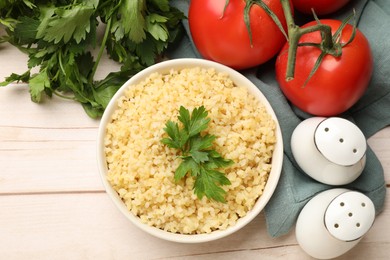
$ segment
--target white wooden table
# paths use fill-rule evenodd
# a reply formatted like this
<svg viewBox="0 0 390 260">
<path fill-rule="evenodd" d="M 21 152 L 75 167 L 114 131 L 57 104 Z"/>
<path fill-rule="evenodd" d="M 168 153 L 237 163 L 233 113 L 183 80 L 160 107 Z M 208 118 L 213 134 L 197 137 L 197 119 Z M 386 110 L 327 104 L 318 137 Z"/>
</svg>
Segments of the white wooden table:
<svg viewBox="0 0 390 260">
<path fill-rule="evenodd" d="M 264 217 L 262 214 L 242 230 L 221 240 L 203 244 L 180 244 L 164 241 L 144 233 L 134 226 L 118 211 L 105 192 L 98 171 L 95 153 L 97 133 L 99 121 L 90 119 L 79 104 L 54 97 L 46 100 L 41 104 L 31 102 L 26 84 L 0 88 L 0 259 L 238 259 L 311 259 L 299 248 L 293 231 L 284 237 L 273 239 L 267 234 Z M 357 246 L 339 259 L 390 259 L 390 196 L 388 192 L 385 210 L 377 218 L 371 230 Z M 0 48 L 0 82 L 12 72 L 23 73 L 26 69 L 26 56 L 10 45 L 2 44 Z M 390 126 L 369 139 L 369 143 L 383 164 L 388 188 L 390 187 Z M 112 70 L 117 70 L 117 66 L 106 59 L 102 62 L 97 75 L 103 77 Z"/>
</svg>

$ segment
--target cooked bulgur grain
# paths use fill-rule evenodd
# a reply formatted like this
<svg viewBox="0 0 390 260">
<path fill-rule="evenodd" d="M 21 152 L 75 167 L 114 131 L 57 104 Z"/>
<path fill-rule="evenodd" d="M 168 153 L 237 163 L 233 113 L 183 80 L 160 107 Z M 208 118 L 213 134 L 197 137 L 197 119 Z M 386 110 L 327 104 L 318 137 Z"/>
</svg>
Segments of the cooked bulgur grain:
<svg viewBox="0 0 390 260">
<path fill-rule="evenodd" d="M 213 69 L 190 68 L 177 71 L 173 70 L 166 74 L 154 73 L 137 85 L 129 87 L 126 93 L 118 100 L 118 108 L 113 114 L 111 122 L 107 126 L 105 140 L 105 151 L 108 168 L 107 178 L 132 213 L 137 216 L 145 223 L 170 232 L 188 234 L 210 233 L 215 230 L 223 230 L 235 224 L 238 219 L 246 215 L 253 207 L 257 199 L 261 196 L 271 169 L 271 159 L 276 140 L 275 133 L 275 123 L 262 104 L 243 86 L 236 86 L 226 74 L 217 72 Z M 167 120 L 176 120 L 181 105 L 192 111 L 196 107 L 204 105 L 211 119 L 207 132 L 217 136 L 214 147 L 224 158 L 234 160 L 234 165 L 224 170 L 232 185 L 222 186 L 227 192 L 226 199 L 227 203 L 212 202 L 205 197 L 200 201 L 193 192 L 193 177 L 188 177 L 175 184 L 174 173 L 180 162 L 175 149 L 170 149 L 159 141 L 166 136 L 163 129 Z"/>
</svg>

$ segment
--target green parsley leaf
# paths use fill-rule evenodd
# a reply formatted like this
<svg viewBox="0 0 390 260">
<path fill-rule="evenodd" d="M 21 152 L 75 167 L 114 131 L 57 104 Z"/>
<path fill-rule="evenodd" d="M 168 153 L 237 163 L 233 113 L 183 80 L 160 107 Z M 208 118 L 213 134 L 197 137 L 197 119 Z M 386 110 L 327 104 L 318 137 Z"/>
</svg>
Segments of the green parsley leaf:
<svg viewBox="0 0 390 260">
<path fill-rule="evenodd" d="M 212 142 L 217 138 L 213 135 L 206 135 L 202 137 L 199 134 L 190 139 L 190 147 L 191 147 L 189 151 L 190 154 L 197 163 L 203 163 L 209 160 L 209 151 L 205 149 L 210 149 L 212 145 Z"/>
<path fill-rule="evenodd" d="M 202 136 L 199 134 L 195 136 L 190 140 L 190 144 L 191 148 L 190 152 L 194 150 L 201 150 L 210 149 L 214 140 L 216 139 L 216 136 L 214 135 L 207 134 L 203 136 Z"/>
<path fill-rule="evenodd" d="M 29 82 L 31 98 L 33 102 L 37 102 L 38 103 L 41 101 L 43 93 L 45 89 L 46 88 L 50 88 L 50 81 L 46 70 L 43 70 L 39 72 L 41 73 L 35 75 L 31 77 Z"/>
<path fill-rule="evenodd" d="M 111 72 L 112 73 L 108 74 L 106 78 L 98 82 L 97 83 L 95 88 L 92 88 L 94 97 L 97 102 L 97 103 L 101 104 L 103 108 L 106 108 L 112 97 L 123 84 L 127 81 L 128 77 L 124 74 Z"/>
<path fill-rule="evenodd" d="M 162 16 L 157 14 L 151 14 L 146 17 L 146 27 L 148 31 L 154 38 L 154 39 L 159 40 L 165 41 L 169 38 L 169 33 L 167 28 L 165 24 L 167 22 L 168 18 Z"/>
<path fill-rule="evenodd" d="M 180 150 L 184 151 L 185 147 L 184 149 L 185 144 L 188 140 L 188 134 L 184 131 L 180 131 L 179 126 L 177 123 L 171 121 L 167 121 L 165 129 L 164 127 L 164 131 L 168 134 L 169 138 L 163 138 L 161 141 L 169 147 L 172 148 L 180 149 Z"/>
<path fill-rule="evenodd" d="M 214 150 L 210 150 L 212 151 L 209 151 L 209 159 L 208 163 L 204 166 L 208 169 L 210 169 L 225 168 L 231 166 L 233 163 L 233 161 L 231 160 L 224 159 L 219 153 Z"/>
<path fill-rule="evenodd" d="M 180 179 L 184 178 L 187 173 L 189 173 L 193 176 L 195 176 L 199 175 L 200 171 L 200 169 L 199 164 L 191 157 L 192 156 L 182 157 L 182 161 L 178 168 L 176 169 L 174 177 L 175 181 L 179 181 Z"/>
<path fill-rule="evenodd" d="M 5 78 L 5 81 L 1 82 L 0 83 L 0 87 L 5 86 L 13 82 L 28 82 L 28 81 L 30 78 L 30 70 L 29 70 L 22 74 L 17 74 L 13 73 L 9 76 Z"/>
<path fill-rule="evenodd" d="M 204 106 L 202 106 L 193 110 L 191 116 L 190 115 L 188 110 L 182 106 L 181 105 L 179 112 L 180 116 L 178 117 L 179 121 L 183 123 L 185 129 L 188 133 L 190 137 L 194 136 L 198 134 L 202 131 L 206 129 L 210 120 L 211 119 L 207 118 L 208 114 Z"/>
<path fill-rule="evenodd" d="M 45 22 L 40 25 L 38 29 L 37 37 L 41 37 L 45 40 L 49 42 L 59 43 L 62 39 L 64 43 L 66 43 L 73 39 L 78 43 L 79 43 L 86 38 L 86 34 L 90 32 L 91 22 L 90 24 L 91 19 L 90 19 L 93 14 L 98 3 L 98 0 L 93 1 L 89 0 L 77 5 L 72 5 L 71 8 L 61 7 L 49 9 L 47 15 L 52 14 L 49 18 L 46 14 Z"/>
<path fill-rule="evenodd" d="M 224 196 L 226 192 L 219 185 L 231 185 L 229 179 L 221 172 L 215 169 L 227 167 L 233 164 L 233 161 L 225 159 L 216 151 L 211 148 L 216 136 L 208 134 L 202 135 L 201 132 L 207 128 L 211 118 L 207 118 L 208 113 L 203 106 L 196 108 L 190 114 L 189 110 L 181 106 L 179 110 L 178 120 L 182 123 L 182 128 L 179 127 L 179 124 L 169 120 L 166 124 L 164 131 L 168 134 L 168 138 L 162 138 L 161 142 L 171 148 L 178 149 L 181 153 L 180 157 L 182 160 L 175 172 L 174 178 L 177 182 L 188 174 L 196 178 L 193 189 L 199 200 L 204 196 L 210 199 L 221 202 L 225 202 Z"/>
<path fill-rule="evenodd" d="M 17 40 L 18 44 L 22 45 L 27 44 L 34 43 L 37 32 L 37 29 L 39 25 L 39 21 L 35 19 L 28 17 L 20 17 L 19 22 L 17 23 L 14 31 L 14 35 Z"/>
<path fill-rule="evenodd" d="M 135 45 L 134 47 L 136 55 L 140 58 L 140 61 L 148 66 L 154 64 L 156 55 L 156 51 L 155 49 L 158 44 L 155 39 L 149 35 L 147 35 L 146 40 L 145 38 L 142 45 Z"/>
<path fill-rule="evenodd" d="M 122 0 L 119 5 L 118 12 L 120 19 L 115 22 L 113 26 L 113 32 L 115 32 L 116 39 L 119 40 L 128 35 L 130 40 L 136 43 L 142 42 L 146 38 L 145 29 L 146 29 L 145 18 L 143 14 L 145 6 L 145 0 Z"/>
<path fill-rule="evenodd" d="M 27 0 L 23 0 L 24 4 L 31 9 L 34 9 L 32 8 L 36 7 L 33 3 Z"/>
<path fill-rule="evenodd" d="M 195 180 L 194 191 L 198 198 L 201 199 L 204 195 L 208 198 L 211 198 L 219 202 L 226 202 L 224 197 L 227 192 L 218 185 L 231 185 L 230 181 L 224 176 L 224 174 L 218 171 L 208 170 L 201 168 L 200 173 Z"/>
<path fill-rule="evenodd" d="M 169 6 L 169 0 L 150 0 L 151 4 L 153 4 L 159 8 L 161 10 L 165 12 L 169 11 L 170 7 Z"/>
</svg>

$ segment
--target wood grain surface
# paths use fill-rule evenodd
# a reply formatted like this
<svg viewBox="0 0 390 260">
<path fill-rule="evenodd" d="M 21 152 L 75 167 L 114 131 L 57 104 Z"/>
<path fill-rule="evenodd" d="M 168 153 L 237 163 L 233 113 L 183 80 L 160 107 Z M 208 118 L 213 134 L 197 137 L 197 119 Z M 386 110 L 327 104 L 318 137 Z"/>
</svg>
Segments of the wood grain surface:
<svg viewBox="0 0 390 260">
<path fill-rule="evenodd" d="M 79 104 L 58 98 L 47 99 L 41 104 L 31 103 L 27 86 L 24 83 L 0 88 L 0 259 L 7 259 L 242 259 L 311 259 L 299 248 L 293 230 L 288 235 L 275 239 L 267 234 L 264 217 L 262 213 L 245 228 L 232 235 L 217 241 L 203 244 L 180 244 L 161 240 L 144 233 L 129 222 L 115 207 L 105 192 L 99 176 L 96 160 L 96 142 L 99 120 L 90 119 Z M 388 194 L 385 209 L 377 218 L 371 230 L 355 248 L 338 259 L 389 259 L 390 251 L 390 203 Z M 2 44 L 0 48 L 0 82 L 12 72 L 22 73 L 26 70 L 26 56 L 10 45 Z M 390 126 L 379 132 L 368 141 L 383 165 L 388 189 L 390 185 Z M 117 70 L 118 66 L 106 58 L 99 67 L 98 76 L 103 77 L 110 71 Z"/>
</svg>

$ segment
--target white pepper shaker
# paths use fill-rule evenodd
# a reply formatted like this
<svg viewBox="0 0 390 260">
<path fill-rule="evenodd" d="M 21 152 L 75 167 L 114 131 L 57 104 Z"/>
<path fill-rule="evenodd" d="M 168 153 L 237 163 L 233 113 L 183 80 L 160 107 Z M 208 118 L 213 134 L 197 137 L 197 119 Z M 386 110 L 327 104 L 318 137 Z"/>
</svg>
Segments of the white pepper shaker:
<svg viewBox="0 0 390 260">
<path fill-rule="evenodd" d="M 335 188 L 320 193 L 311 199 L 303 208 L 298 218 L 296 226 L 296 237 L 299 244 L 304 251 L 311 256 L 318 259 L 329 259 L 337 257 L 347 252 L 355 246 L 371 228 L 375 218 L 375 208 L 373 202 L 365 195 L 359 192 L 339 188 Z"/>
<path fill-rule="evenodd" d="M 325 118 L 323 117 L 313 117 L 303 121 L 297 126 L 292 135 L 291 144 L 293 155 L 300 168 L 308 175 L 319 182 L 331 185 L 344 185 L 353 181 L 359 177 L 365 167 L 366 159 L 367 142 L 361 130 L 352 122 L 342 118 L 336 117 Z"/>
</svg>

